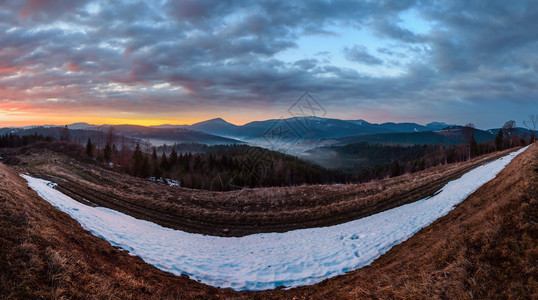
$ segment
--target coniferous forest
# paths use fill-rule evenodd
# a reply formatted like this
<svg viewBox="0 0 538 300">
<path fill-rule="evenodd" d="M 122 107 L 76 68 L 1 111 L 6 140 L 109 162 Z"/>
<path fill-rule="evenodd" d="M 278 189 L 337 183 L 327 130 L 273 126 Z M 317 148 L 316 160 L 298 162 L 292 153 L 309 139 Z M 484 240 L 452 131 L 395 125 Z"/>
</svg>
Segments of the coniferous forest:
<svg viewBox="0 0 538 300">
<path fill-rule="evenodd" d="M 138 177 L 151 179 L 157 182 L 173 182 L 183 187 L 221 191 L 252 187 L 289 186 L 309 184 L 356 183 L 413 173 L 435 166 L 465 161 L 474 157 L 517 146 L 527 144 L 528 140 L 499 131 L 494 141 L 481 143 L 477 143 L 471 130 L 466 135 L 466 143 L 458 145 L 392 145 L 362 142 L 338 147 L 330 147 L 336 154 L 341 166 L 330 169 L 296 157 L 262 148 L 243 145 L 226 145 L 210 146 L 191 143 L 154 147 L 137 143 L 132 147 L 125 143 L 124 139 L 110 135 L 104 146 L 100 143 L 94 143 L 91 138 L 87 139 L 84 145 L 71 141 L 69 131 L 65 129 L 59 140 L 53 137 L 37 134 L 27 135 L 5 134 L 0 136 L 0 148 L 35 147 L 45 148 L 73 155 L 80 154 L 88 160 Z M 115 143 L 121 140 L 120 145 Z"/>
</svg>

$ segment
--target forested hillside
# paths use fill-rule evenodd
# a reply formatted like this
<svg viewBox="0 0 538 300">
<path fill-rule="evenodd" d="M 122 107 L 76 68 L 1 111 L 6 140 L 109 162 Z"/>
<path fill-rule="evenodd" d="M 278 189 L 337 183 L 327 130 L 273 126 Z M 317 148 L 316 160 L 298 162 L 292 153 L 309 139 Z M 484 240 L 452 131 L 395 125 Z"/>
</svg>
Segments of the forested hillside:
<svg viewBox="0 0 538 300">
<path fill-rule="evenodd" d="M 253 187 L 288 186 L 311 184 L 356 183 L 396 176 L 407 173 L 412 173 L 435 166 L 465 161 L 477 156 L 509 148 L 525 145 L 528 141 L 516 135 L 506 134 L 499 130 L 494 140 L 480 143 L 475 136 L 477 131 L 470 127 L 454 129 L 462 143 L 455 145 L 404 145 L 361 142 L 342 146 L 322 147 L 307 151 L 301 158 L 262 148 L 245 145 L 221 145 L 211 146 L 194 143 L 186 143 L 153 147 L 148 144 L 141 145 L 134 140 L 113 134 L 103 135 L 97 143 L 88 137 L 83 149 L 80 140 L 86 131 L 60 128 L 36 128 L 46 133 L 55 132 L 60 138 L 36 132 L 30 135 L 7 133 L 0 135 L 0 148 L 34 147 L 45 148 L 73 155 L 79 155 L 96 163 L 128 173 L 134 176 L 146 178 L 159 182 L 175 184 L 190 188 L 221 191 Z M 430 131 L 417 134 L 430 134 Z"/>
</svg>

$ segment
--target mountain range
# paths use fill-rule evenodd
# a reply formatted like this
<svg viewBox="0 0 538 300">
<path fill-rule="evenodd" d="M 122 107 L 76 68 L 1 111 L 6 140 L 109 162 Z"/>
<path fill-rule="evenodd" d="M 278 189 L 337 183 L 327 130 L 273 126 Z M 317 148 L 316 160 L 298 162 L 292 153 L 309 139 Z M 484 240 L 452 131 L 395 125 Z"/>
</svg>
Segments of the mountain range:
<svg viewBox="0 0 538 300">
<path fill-rule="evenodd" d="M 331 118 L 311 117 L 294 117 L 285 119 L 272 119 L 260 121 L 255 121 L 242 125 L 236 125 L 219 118 L 208 120 L 190 125 L 171 125 L 167 124 L 155 126 L 123 125 L 93 125 L 86 123 L 75 123 L 66 126 L 83 139 L 95 132 L 100 134 L 107 133 L 112 127 L 116 134 L 137 140 L 147 141 L 154 145 L 181 143 L 198 143 L 210 145 L 247 143 L 277 150 L 285 149 L 290 144 L 294 145 L 293 153 L 297 154 L 312 148 L 334 145 L 338 146 L 361 142 L 374 142 L 398 144 L 443 144 L 447 145 L 462 143 L 461 126 L 439 122 L 434 122 L 423 125 L 415 123 L 399 123 L 389 122 L 378 124 L 368 122 L 364 120 L 344 120 Z M 13 132 L 31 134 L 35 132 L 52 131 L 57 130 L 50 125 L 45 126 L 17 128 L 6 128 L 0 129 L 0 133 Z M 485 130 L 475 129 L 475 136 L 478 142 L 491 141 L 500 128 Z M 519 132 L 528 134 L 528 129 L 518 128 Z"/>
<path fill-rule="evenodd" d="M 207 144 L 215 144 L 248 143 L 268 148 L 279 149 L 284 148 L 288 144 L 301 144 L 295 150 L 300 152 L 318 145 L 319 141 L 325 145 L 327 140 L 343 139 L 337 143 L 343 143 L 347 137 L 368 136 L 393 133 L 410 133 L 431 132 L 440 130 L 451 125 L 439 122 L 435 122 L 424 125 L 413 123 L 396 123 L 390 122 L 379 124 L 371 123 L 364 120 L 343 120 L 331 118 L 309 117 L 294 117 L 285 119 L 272 119 L 260 121 L 255 121 L 242 125 L 236 125 L 219 118 L 212 119 L 189 125 L 174 125 L 166 124 L 146 127 L 131 125 L 113 125 L 114 129 L 121 134 L 129 137 L 149 140 L 152 144 L 195 142 Z M 106 131 L 111 125 L 104 125 L 98 126 L 85 123 L 76 123 L 67 126 L 71 129 L 78 129 Z M 205 136 L 192 136 L 196 133 L 202 134 Z M 187 131 L 191 133 L 186 136 Z"/>
<path fill-rule="evenodd" d="M 311 117 L 293 117 L 285 119 L 272 119 L 261 121 L 255 121 L 242 125 L 234 125 L 220 118 L 213 119 L 189 125 L 166 125 L 152 126 L 156 128 L 183 128 L 246 141 L 263 141 L 266 136 L 272 131 L 276 129 L 280 129 L 293 132 L 290 137 L 297 137 L 301 140 L 311 141 L 316 140 L 337 138 L 349 136 L 354 136 L 387 133 L 418 132 L 436 131 L 452 125 L 439 122 L 430 123 L 426 125 L 421 125 L 414 123 L 394 123 L 390 122 L 380 124 L 370 123 L 364 120 L 343 120 L 331 118 Z"/>
<path fill-rule="evenodd" d="M 114 143 L 125 143 L 131 145 L 137 142 L 159 146 L 164 144 L 187 143 L 196 143 L 208 145 L 244 144 L 244 142 L 237 140 L 183 128 L 157 128 L 135 125 L 102 125 L 98 126 L 85 123 L 77 123 L 68 125 L 70 139 L 84 145 L 89 138 L 95 144 L 102 148 L 110 138 L 109 135 L 114 136 Z M 0 129 L 0 134 L 15 134 L 20 136 L 37 134 L 38 135 L 49 136 L 58 139 L 62 137 L 64 126 L 29 126 L 22 128 L 4 128 Z M 122 135 L 125 139 L 119 140 Z"/>
</svg>

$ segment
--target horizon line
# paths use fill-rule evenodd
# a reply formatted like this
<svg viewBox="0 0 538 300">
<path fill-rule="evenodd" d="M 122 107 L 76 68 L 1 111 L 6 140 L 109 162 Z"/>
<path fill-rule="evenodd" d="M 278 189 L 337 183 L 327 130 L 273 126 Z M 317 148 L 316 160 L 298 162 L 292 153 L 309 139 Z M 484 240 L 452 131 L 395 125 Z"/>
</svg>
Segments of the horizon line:
<svg viewBox="0 0 538 300">
<path fill-rule="evenodd" d="M 52 123 L 44 124 L 34 124 L 18 126 L 6 126 L 0 127 L 0 129 L 7 128 L 41 127 L 61 127 L 79 124 L 86 124 L 92 126 L 138 126 L 147 127 L 170 126 L 191 126 L 196 124 L 219 119 L 234 126 L 242 126 L 254 122 L 259 122 L 283 119 L 286 120 L 296 118 L 311 118 L 330 119 L 344 121 L 364 121 L 370 124 L 379 125 L 389 123 L 400 124 L 409 123 L 427 127 L 428 124 L 435 123 L 443 123 L 449 126 L 465 126 L 460 124 L 452 124 L 442 121 L 434 121 L 423 124 L 409 121 L 399 122 L 390 121 L 377 123 L 368 121 L 364 119 L 341 119 L 333 117 L 305 116 L 292 116 L 288 118 L 273 118 L 261 120 L 254 120 L 240 124 L 236 124 L 228 121 L 221 117 L 210 118 L 188 124 L 186 123 L 181 124 L 163 123 L 158 123 L 146 125 L 138 123 L 105 123 L 99 124 L 89 123 L 85 121 L 82 121 L 65 124 L 56 124 Z M 493 128 L 482 129 L 483 130 L 493 129 L 498 127 L 491 127 Z M 475 128 L 479 129 L 481 128 L 476 127 Z"/>
</svg>

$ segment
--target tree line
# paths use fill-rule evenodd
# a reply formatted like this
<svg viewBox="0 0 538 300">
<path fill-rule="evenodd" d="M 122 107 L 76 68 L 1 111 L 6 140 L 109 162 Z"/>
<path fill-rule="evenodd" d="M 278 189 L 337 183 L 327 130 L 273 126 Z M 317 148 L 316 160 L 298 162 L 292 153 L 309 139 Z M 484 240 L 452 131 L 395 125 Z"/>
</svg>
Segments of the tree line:
<svg viewBox="0 0 538 300">
<path fill-rule="evenodd" d="M 26 146 L 39 142 L 50 142 L 56 140 L 53 138 L 48 136 L 44 136 L 41 134 L 37 134 L 20 136 L 15 134 L 9 133 L 5 133 L 7 134 L 0 135 L 0 148 L 14 148 Z"/>
<path fill-rule="evenodd" d="M 345 154 L 357 153 L 368 158 L 369 163 L 362 166 L 337 170 L 327 169 L 295 157 L 261 148 L 244 145 L 228 145 L 210 146 L 195 144 L 179 144 L 154 148 L 145 152 L 137 143 L 131 158 L 123 167 L 130 175 L 141 177 L 166 178 L 179 180 L 182 187 L 213 190 L 228 190 L 236 188 L 251 187 L 286 186 L 308 184 L 356 183 L 413 173 L 435 166 L 465 161 L 478 156 L 518 146 L 526 145 L 527 141 L 520 137 L 514 130 L 514 123 L 508 122 L 497 134 L 494 141 L 477 143 L 474 136 L 474 125 L 470 123 L 461 129 L 466 143 L 458 145 L 414 145 L 410 146 L 361 143 L 337 147 L 339 152 Z M 112 157 L 104 149 L 102 157 Z M 195 150 L 200 152 L 194 154 L 186 150 Z"/>
<path fill-rule="evenodd" d="M 285 186 L 307 184 L 355 183 L 396 176 L 415 172 L 439 165 L 464 161 L 474 157 L 509 148 L 524 145 L 528 142 L 518 134 L 514 121 L 508 121 L 491 142 L 477 143 L 474 137 L 474 124 L 467 124 L 462 130 L 462 134 L 465 138 L 465 144 L 451 146 L 435 145 L 414 145 L 410 146 L 374 144 L 364 142 L 333 148 L 344 157 L 358 155 L 366 159 L 367 163 L 360 165 L 349 164 L 349 168 L 337 170 L 328 169 L 292 156 L 262 148 L 243 145 L 229 145 L 211 146 L 196 144 L 178 144 L 170 146 L 151 147 L 138 143 L 133 147 L 126 143 L 125 138 L 118 136 L 112 129 L 102 138 L 106 143 L 95 143 L 88 137 L 84 149 L 72 141 L 68 128 L 61 128 L 60 141 L 55 138 L 36 133 L 22 136 L 10 133 L 0 135 L 0 147 L 23 147 L 38 143 L 50 144 L 50 149 L 84 154 L 90 161 L 99 162 L 117 170 L 139 177 L 165 181 L 169 179 L 178 180 L 183 187 L 213 190 L 228 190 L 246 187 Z M 535 138 L 533 133 L 531 141 Z"/>
<path fill-rule="evenodd" d="M 140 145 L 136 145 L 129 165 L 125 169 L 132 175 L 140 177 L 151 177 L 164 180 L 169 179 L 179 180 L 182 187 L 223 191 L 246 187 L 285 186 L 307 184 L 320 184 L 336 182 L 345 180 L 345 175 L 342 171 L 328 170 L 319 166 L 299 159 L 295 157 L 257 147 L 242 145 L 219 146 L 212 149 L 208 152 L 194 154 L 190 152 L 185 153 L 177 152 L 174 146 L 168 155 L 165 150 L 158 156 L 157 148 L 153 148 L 151 154 L 143 152 Z"/>
<path fill-rule="evenodd" d="M 474 134 L 474 126 L 471 122 L 461 129 L 464 143 L 457 145 L 390 145 L 378 143 L 374 144 L 363 142 L 336 147 L 330 147 L 331 151 L 336 151 L 347 166 L 344 170 L 347 174 L 347 180 L 351 182 L 361 182 L 397 176 L 407 173 L 412 173 L 436 166 L 466 161 L 475 157 L 515 147 L 524 146 L 535 139 L 533 134 L 529 140 L 519 134 L 514 121 L 508 121 L 495 136 L 494 141 L 477 143 Z"/>
</svg>

